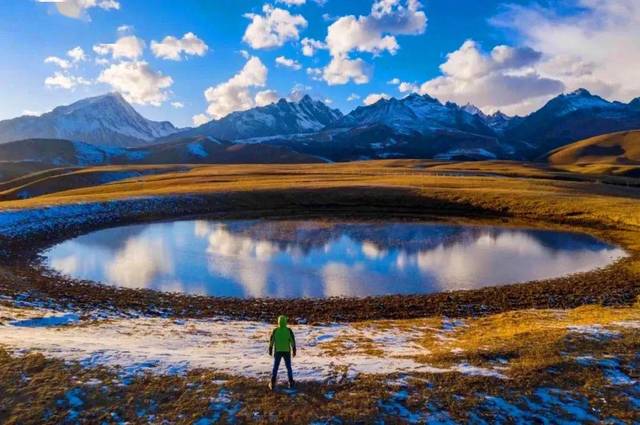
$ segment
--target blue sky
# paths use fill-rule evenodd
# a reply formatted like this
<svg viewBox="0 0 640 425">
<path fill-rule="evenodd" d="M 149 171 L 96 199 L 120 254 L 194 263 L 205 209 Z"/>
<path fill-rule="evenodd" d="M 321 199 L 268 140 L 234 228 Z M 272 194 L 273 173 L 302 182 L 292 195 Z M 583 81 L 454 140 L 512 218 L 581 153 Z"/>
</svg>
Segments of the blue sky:
<svg viewBox="0 0 640 425">
<path fill-rule="evenodd" d="M 383 96 L 403 96 L 413 91 L 460 103 L 471 102 L 490 112 L 497 109 L 522 115 L 539 106 L 554 95 L 583 86 L 605 97 L 627 100 L 640 95 L 640 83 L 622 70 L 640 69 L 640 6 L 636 0 L 564 0 L 560 1 L 438 0 L 184 0 L 180 1 L 118 0 L 66 0 L 62 3 L 31 0 L 14 0 L 3 3 L 0 18 L 0 51 L 4 52 L 0 72 L 0 120 L 29 112 L 40 113 L 81 98 L 118 90 L 145 116 L 183 126 L 222 116 L 232 111 L 267 103 L 280 96 L 294 99 L 303 92 L 328 101 L 345 112 Z M 315 40 L 320 47 L 310 56 L 302 53 L 304 38 Z M 113 46 L 125 37 L 132 43 Z"/>
</svg>

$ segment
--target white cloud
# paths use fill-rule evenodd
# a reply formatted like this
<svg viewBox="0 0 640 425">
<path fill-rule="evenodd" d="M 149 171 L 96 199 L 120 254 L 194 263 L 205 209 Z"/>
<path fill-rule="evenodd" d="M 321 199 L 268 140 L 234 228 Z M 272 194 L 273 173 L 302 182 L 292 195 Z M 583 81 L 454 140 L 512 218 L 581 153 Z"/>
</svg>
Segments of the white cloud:
<svg viewBox="0 0 640 425">
<path fill-rule="evenodd" d="M 38 2 L 45 3 L 54 3 L 59 13 L 70 18 L 81 19 L 89 21 L 90 17 L 87 12 L 87 10 L 97 7 L 106 10 L 117 10 L 121 7 L 119 1 L 115 0 L 38 0 Z"/>
<path fill-rule="evenodd" d="M 287 10 L 278 8 L 268 5 L 264 5 L 262 10 L 264 15 L 250 13 L 243 15 L 252 21 L 248 26 L 242 40 L 255 49 L 261 49 L 277 47 L 284 45 L 287 41 L 299 39 L 299 31 L 307 27 L 307 20 L 301 15 L 292 15 Z"/>
<path fill-rule="evenodd" d="M 246 110 L 255 106 L 255 99 L 251 93 L 251 89 L 265 86 L 268 73 L 267 67 L 256 57 L 251 57 L 240 71 L 226 82 L 207 88 L 204 93 L 205 97 L 209 104 L 206 112 L 213 118 L 221 118 L 235 111 Z"/>
<path fill-rule="evenodd" d="M 264 90 L 259 92 L 255 96 L 255 102 L 256 106 L 265 106 L 277 102 L 279 99 L 278 93 L 274 90 Z"/>
<path fill-rule="evenodd" d="M 184 103 L 177 101 L 173 101 L 175 102 L 171 102 L 171 106 L 176 109 L 180 109 L 184 108 Z"/>
<path fill-rule="evenodd" d="M 289 101 L 296 102 L 300 101 L 311 89 L 311 88 L 312 87 L 297 83 L 292 87 L 288 96 L 287 97 Z"/>
<path fill-rule="evenodd" d="M 249 59 L 251 55 L 250 54 L 247 50 L 241 49 L 243 50 L 239 50 L 238 52 L 243 58 L 248 60 Z"/>
<path fill-rule="evenodd" d="M 78 46 L 74 48 L 67 51 L 67 56 L 72 60 L 69 60 L 55 56 L 50 56 L 45 58 L 44 63 L 53 64 L 64 70 L 68 70 L 75 64 L 81 61 L 87 60 L 85 54 L 82 48 Z"/>
<path fill-rule="evenodd" d="M 327 45 L 321 41 L 309 38 L 304 38 L 301 40 L 302 48 L 302 52 L 304 56 L 311 57 L 315 55 L 316 51 L 322 49 L 326 49 Z"/>
<path fill-rule="evenodd" d="M 385 93 L 371 93 L 373 94 L 369 94 L 363 101 L 363 105 L 371 105 L 377 102 L 382 99 L 390 99 L 390 97 L 392 97 Z"/>
<path fill-rule="evenodd" d="M 322 81 L 323 79 L 323 69 L 321 68 L 314 67 L 310 67 L 306 69 L 306 72 L 310 79 L 314 80 L 315 81 Z"/>
<path fill-rule="evenodd" d="M 297 6 L 302 5 L 306 3 L 306 0 L 276 0 L 277 3 L 283 3 L 289 6 Z"/>
<path fill-rule="evenodd" d="M 369 82 L 371 74 L 371 68 L 361 59 L 351 59 L 341 56 L 333 57 L 330 62 L 323 70 L 323 79 L 330 85 L 338 85 L 345 84 L 352 81 L 357 84 L 364 84 Z"/>
<path fill-rule="evenodd" d="M 211 119 L 208 115 L 204 114 L 197 114 L 192 117 L 192 121 L 195 126 L 199 126 L 211 121 Z"/>
<path fill-rule="evenodd" d="M 64 59 L 54 56 L 50 56 L 46 58 L 45 57 L 44 63 L 50 64 L 54 64 L 60 68 L 63 69 L 68 69 L 71 67 L 71 63 L 68 60 Z"/>
<path fill-rule="evenodd" d="M 79 46 L 77 46 L 67 51 L 67 55 L 71 58 L 73 62 L 78 62 L 85 61 L 86 59 L 86 55 L 83 49 Z"/>
<path fill-rule="evenodd" d="M 422 4 L 417 0 L 378 0 L 373 3 L 370 15 L 356 17 L 352 15 L 342 17 L 329 26 L 326 42 L 330 51 L 333 56 L 347 54 L 352 51 L 370 52 L 376 54 L 386 50 L 393 54 L 400 48 L 394 35 L 414 35 L 423 33 L 426 27 L 427 19 L 425 13 L 421 10 Z"/>
<path fill-rule="evenodd" d="M 39 116 L 43 114 L 43 112 L 35 111 L 27 109 L 26 109 L 22 111 L 21 116 Z"/>
<path fill-rule="evenodd" d="M 127 35 L 133 32 L 134 28 L 132 25 L 121 25 L 117 27 L 117 33 L 122 36 L 123 35 Z"/>
<path fill-rule="evenodd" d="M 355 93 L 351 93 L 347 98 L 347 101 L 352 102 L 350 101 L 354 101 L 360 99 L 360 97 L 359 95 Z"/>
<path fill-rule="evenodd" d="M 398 90 L 400 93 L 404 93 L 419 92 L 420 88 L 418 84 L 406 82 L 400 82 L 400 84 L 398 84 Z"/>
<path fill-rule="evenodd" d="M 48 87 L 53 88 L 72 89 L 79 85 L 88 85 L 92 83 L 88 80 L 84 79 L 83 77 L 73 76 L 63 72 L 56 71 L 53 76 L 50 76 L 45 79 L 44 84 Z"/>
<path fill-rule="evenodd" d="M 396 77 L 397 78 L 390 79 L 392 80 L 387 81 L 387 84 L 392 85 L 399 85 L 401 83 L 400 79 Z"/>
<path fill-rule="evenodd" d="M 207 52 L 208 48 L 204 41 L 199 38 L 192 32 L 188 32 L 180 39 L 173 36 L 166 36 L 161 42 L 151 41 L 151 49 L 154 55 L 159 58 L 177 61 L 182 60 L 187 55 L 203 56 Z"/>
<path fill-rule="evenodd" d="M 462 104 L 469 102 L 479 107 L 489 110 L 500 109 L 509 113 L 523 113 L 531 104 L 526 101 L 555 94 L 563 90 L 564 86 L 560 81 L 541 76 L 535 68 L 541 58 L 540 53 L 528 47 L 495 46 L 489 53 L 483 52 L 474 40 L 466 40 L 459 49 L 447 55 L 447 60 L 439 66 L 443 74 L 422 84 L 419 91 L 422 94 L 426 93 L 441 100 L 447 100 Z M 413 90 L 412 85 L 406 85 L 406 90 Z"/>
<path fill-rule="evenodd" d="M 509 5 L 503 14 L 494 19 L 492 23 L 514 31 L 524 43 L 543 53 L 544 57 L 539 69 L 544 76 L 561 80 L 569 91 L 583 86 L 601 95 L 627 101 L 640 95 L 640 80 L 636 72 L 640 67 L 640 3 L 636 0 L 571 0 L 561 4 L 565 7 L 572 7 L 575 12 L 570 14 L 537 5 L 529 6 Z"/>
<path fill-rule="evenodd" d="M 102 71 L 98 78 L 98 81 L 108 84 L 114 89 L 121 93 L 128 101 L 136 104 L 145 105 L 147 104 L 157 106 L 161 105 L 168 97 L 167 89 L 173 84 L 173 79 L 169 76 L 165 76 L 161 73 L 152 69 L 147 62 L 141 61 L 115 63 Z"/>
<path fill-rule="evenodd" d="M 114 43 L 106 43 L 95 45 L 93 47 L 93 51 L 97 54 L 103 56 L 110 54 L 114 59 L 122 58 L 133 59 L 139 58 L 143 53 L 145 44 L 143 40 L 133 35 L 121 37 Z"/>
<path fill-rule="evenodd" d="M 299 70 L 303 67 L 300 63 L 293 59 L 287 58 L 283 56 L 278 56 L 275 60 L 276 64 L 281 66 L 295 70 Z"/>
<path fill-rule="evenodd" d="M 329 26 L 325 41 L 332 57 L 331 61 L 325 68 L 323 76 L 328 85 L 345 84 L 352 81 L 359 85 L 369 81 L 371 70 L 361 59 L 350 59 L 350 52 L 366 52 L 377 55 L 386 51 L 394 55 L 400 47 L 395 35 L 414 35 L 421 34 L 425 31 L 427 20 L 425 13 L 421 10 L 422 6 L 419 0 L 376 0 L 373 4 L 369 15 L 356 17 L 351 15 L 341 17 Z"/>
</svg>

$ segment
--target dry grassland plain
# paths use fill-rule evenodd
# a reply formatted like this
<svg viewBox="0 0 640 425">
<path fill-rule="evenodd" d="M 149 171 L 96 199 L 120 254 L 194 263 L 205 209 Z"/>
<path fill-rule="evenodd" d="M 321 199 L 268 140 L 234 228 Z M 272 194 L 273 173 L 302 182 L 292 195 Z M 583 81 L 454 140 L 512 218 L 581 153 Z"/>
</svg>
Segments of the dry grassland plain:
<svg viewBox="0 0 640 425">
<path fill-rule="evenodd" d="M 261 379 L 200 368 L 173 375 L 151 373 L 125 378 L 121 370 L 102 366 L 88 367 L 34 352 L 20 353 L 10 346 L 0 353 L 0 421 L 8 423 L 79 422 L 181 423 L 248 422 L 300 423 L 405 422 L 449 421 L 487 423 L 547 422 L 628 423 L 639 420 L 640 401 L 640 304 L 640 183 L 634 178 L 575 173 L 569 168 L 507 162 L 454 163 L 394 160 L 344 164 L 187 166 L 155 174 L 139 175 L 103 185 L 87 185 L 80 176 L 66 177 L 62 185 L 55 174 L 36 181 L 41 195 L 22 200 L 8 198 L 0 203 L 0 211 L 151 198 L 171 199 L 171 207 L 146 214 L 119 209 L 117 220 L 64 229 L 48 228 L 46 234 L 24 240 L 17 236 L 4 241 L 14 255 L 4 262 L 0 283 L 3 309 L 2 326 L 22 315 L 33 314 L 34 305 L 71 308 L 87 316 L 74 326 L 96 326 L 90 312 L 97 310 L 191 320 L 221 315 L 240 320 L 270 320 L 285 307 L 292 318 L 309 323 L 344 322 L 354 329 L 392 329 L 422 351 L 408 355 L 412 361 L 434 367 L 433 372 L 351 375 L 338 369 L 331 378 L 301 383 L 295 391 L 266 392 Z M 47 273 L 38 262 L 36 249 L 74 234 L 110 225 L 193 215 L 230 218 L 259 217 L 289 218 L 294 217 L 436 220 L 567 229 L 586 232 L 624 247 L 629 256 L 605 269 L 547 281 L 433 295 L 360 299 L 302 300 L 286 306 L 277 300 L 224 300 L 121 289 L 73 281 Z M 363 332 L 362 337 L 336 338 L 321 347 L 328 358 L 352 350 L 392 363 Z M 137 171 L 132 167 L 111 167 L 107 169 L 71 170 L 71 174 Z M 473 373 L 486 369 L 497 373 Z"/>
</svg>

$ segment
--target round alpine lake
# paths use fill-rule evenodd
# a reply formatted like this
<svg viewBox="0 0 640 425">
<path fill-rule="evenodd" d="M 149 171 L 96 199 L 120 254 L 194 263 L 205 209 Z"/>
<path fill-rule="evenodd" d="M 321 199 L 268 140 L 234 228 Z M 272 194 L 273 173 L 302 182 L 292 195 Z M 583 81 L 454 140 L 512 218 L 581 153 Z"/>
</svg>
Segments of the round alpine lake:
<svg viewBox="0 0 640 425">
<path fill-rule="evenodd" d="M 133 225 L 97 231 L 55 245 L 45 252 L 46 264 L 56 271 L 77 279 L 95 281 L 117 286 L 223 297 L 258 298 L 301 298 L 360 297 L 397 294 L 420 294 L 467 289 L 552 278 L 603 267 L 625 255 L 625 251 L 586 234 L 525 228 L 382 221 L 375 222 L 248 220 L 217 221 L 194 220 Z"/>
</svg>

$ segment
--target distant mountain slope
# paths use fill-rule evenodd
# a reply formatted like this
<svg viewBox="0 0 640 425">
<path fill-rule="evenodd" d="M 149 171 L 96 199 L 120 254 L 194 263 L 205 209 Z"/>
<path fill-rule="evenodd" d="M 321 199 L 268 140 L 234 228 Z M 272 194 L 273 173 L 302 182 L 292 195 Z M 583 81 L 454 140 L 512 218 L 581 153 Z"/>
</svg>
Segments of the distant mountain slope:
<svg viewBox="0 0 640 425">
<path fill-rule="evenodd" d="M 31 139 L 12 142 L 0 145 L 0 173 L 3 167 L 21 163 L 40 163 L 39 169 L 65 167 L 108 165 L 151 164 L 186 164 L 249 163 L 308 163 L 323 162 L 321 159 L 308 155 L 295 152 L 285 147 L 265 145 L 254 145 L 240 144 L 200 136 L 186 138 L 168 143 L 138 148 L 116 148 L 95 146 L 87 143 L 58 139 Z"/>
<path fill-rule="evenodd" d="M 24 116 L 8 120 L 0 121 L 0 143 L 33 138 L 50 138 L 78 140 L 97 145 L 122 147 L 129 146 L 140 146 L 153 143 L 155 139 L 174 133 L 177 129 L 169 122 L 157 122 L 148 120 L 139 114 L 120 94 L 110 93 L 105 95 L 84 99 L 70 105 L 60 106 L 51 111 L 40 116 Z"/>
<path fill-rule="evenodd" d="M 590 138 L 567 145 L 550 152 L 548 159 L 549 163 L 553 165 L 572 165 L 597 164 L 640 165 L 640 130 L 629 131 L 606 134 Z"/>
<path fill-rule="evenodd" d="M 551 100 L 539 110 L 523 118 L 514 121 L 506 130 L 503 139 L 510 143 L 522 142 L 528 145 L 530 151 L 526 154 L 530 159 L 534 159 L 558 147 L 583 139 L 597 135 L 624 130 L 630 130 L 640 128 L 640 111 L 638 98 L 628 104 L 617 102 L 610 102 L 598 96 L 593 95 L 583 88 L 570 93 L 559 95 Z"/>
<path fill-rule="evenodd" d="M 282 99 L 276 103 L 243 111 L 234 112 L 221 119 L 206 123 L 199 127 L 183 131 L 175 136 L 179 137 L 192 136 L 196 135 L 207 136 L 231 140 L 278 135 L 315 132 L 333 123 L 343 116 L 339 110 L 330 108 L 320 101 L 314 100 L 307 95 L 297 102 L 290 102 Z"/>
</svg>

